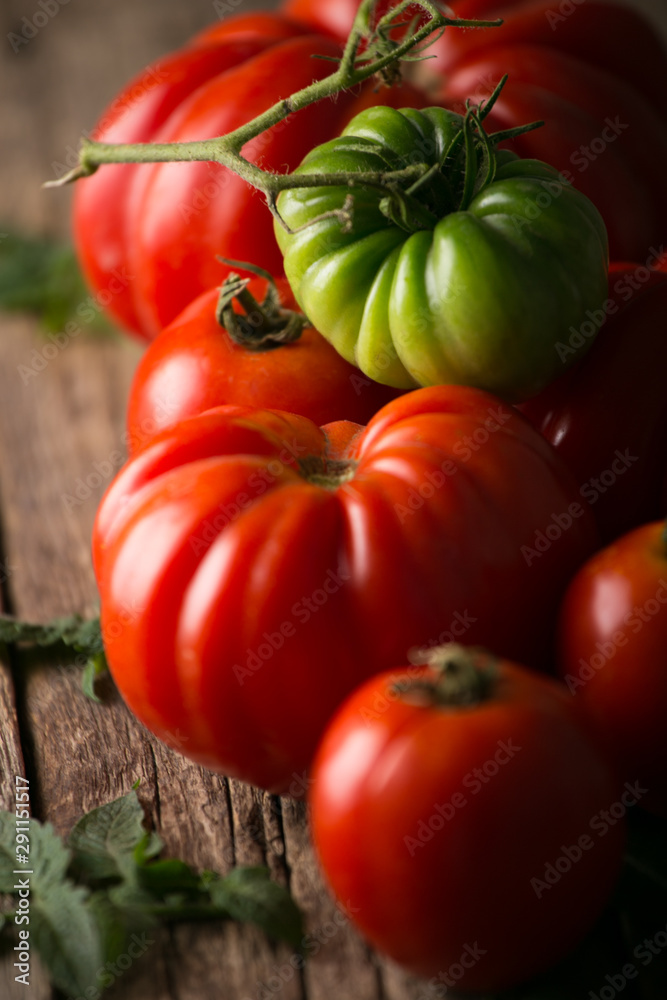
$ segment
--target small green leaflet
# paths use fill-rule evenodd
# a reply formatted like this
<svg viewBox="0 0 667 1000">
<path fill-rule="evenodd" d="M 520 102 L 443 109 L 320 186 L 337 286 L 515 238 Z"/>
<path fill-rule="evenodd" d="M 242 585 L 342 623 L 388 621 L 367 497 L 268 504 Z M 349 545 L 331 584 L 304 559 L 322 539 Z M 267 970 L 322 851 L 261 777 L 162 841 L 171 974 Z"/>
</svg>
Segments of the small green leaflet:
<svg viewBox="0 0 667 1000">
<path fill-rule="evenodd" d="M 30 623 L 5 615 L 0 615 L 0 642 L 10 643 L 23 642 L 33 643 L 42 646 L 49 646 L 61 643 L 92 654 L 103 651 L 103 647 L 99 619 L 83 619 L 79 614 L 55 619 L 45 624 Z"/>
<path fill-rule="evenodd" d="M 110 329 L 100 309 L 87 287 L 79 268 L 73 248 L 66 244 L 42 238 L 24 236 L 0 224 L 0 310 L 28 312 L 37 316 L 48 331 L 61 331 L 68 321 L 76 323 L 80 331 L 84 328 Z"/>
<path fill-rule="evenodd" d="M 47 647 L 64 645 L 86 655 L 87 661 L 82 674 L 82 688 L 87 697 L 99 702 L 99 698 L 95 692 L 95 683 L 98 678 L 107 673 L 108 667 L 106 662 L 99 618 L 85 619 L 78 615 L 59 618 L 45 624 L 30 623 L 7 615 L 0 615 L 0 643 L 13 644 L 21 642 Z"/>
<path fill-rule="evenodd" d="M 210 882 L 210 895 L 216 907 L 226 912 L 235 920 L 255 923 L 262 927 L 271 937 L 284 939 L 295 948 L 299 947 L 303 937 L 302 916 L 295 903 L 282 887 L 270 880 L 268 870 L 264 868 L 236 868 L 225 879 Z"/>
<path fill-rule="evenodd" d="M 94 916 L 88 905 L 89 889 L 77 886 L 67 879 L 42 891 L 37 888 L 31 891 L 30 922 L 31 939 L 53 984 L 70 995 L 79 997 L 92 984 L 96 982 L 102 956 L 100 938 Z"/>
<path fill-rule="evenodd" d="M 86 905 L 89 889 L 75 885 L 67 875 L 71 855 L 51 825 L 31 819 L 28 826 L 29 848 L 29 865 L 18 875 L 12 873 L 16 868 L 16 825 L 14 813 L 0 812 L 0 889 L 15 896 L 20 882 L 29 881 L 31 942 L 37 951 L 53 983 L 61 989 L 78 994 L 89 985 L 90 978 L 98 968 L 101 953 L 94 920 Z M 12 927 L 13 922 L 7 921 L 6 928 Z"/>
<path fill-rule="evenodd" d="M 143 811 L 136 794 L 132 793 L 93 810 L 86 814 L 76 823 L 67 840 L 67 844 L 73 855 L 73 866 L 82 876 L 93 881 L 100 881 L 105 879 L 131 877 L 135 864 L 135 850 L 145 838 Z"/>
<path fill-rule="evenodd" d="M 103 968 L 123 954 L 132 936 L 143 943 L 145 952 L 154 942 L 151 933 L 159 925 L 174 922 L 229 919 L 255 923 L 271 937 L 298 946 L 303 934 L 301 914 L 286 889 L 271 881 L 265 868 L 236 869 L 223 879 L 214 872 L 199 873 L 178 859 L 158 859 L 163 844 L 156 834 L 145 829 L 143 811 L 134 789 L 126 795 L 89 812 L 76 823 L 64 844 L 51 825 L 29 820 L 30 863 L 30 938 L 55 987 L 77 997 L 89 990 L 100 990 L 109 983 Z M 16 825 L 14 813 L 0 811 L 0 891 L 13 895 L 18 905 L 16 866 Z M 15 926 L 11 914 L 0 914 L 0 933 L 13 935 Z"/>
</svg>

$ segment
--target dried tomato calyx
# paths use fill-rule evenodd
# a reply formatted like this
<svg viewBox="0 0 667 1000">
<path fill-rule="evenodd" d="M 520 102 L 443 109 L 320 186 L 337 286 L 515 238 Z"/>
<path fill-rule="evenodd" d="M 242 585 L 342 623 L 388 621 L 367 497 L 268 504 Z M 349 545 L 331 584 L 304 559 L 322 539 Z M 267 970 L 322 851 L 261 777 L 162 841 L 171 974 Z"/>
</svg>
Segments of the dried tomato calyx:
<svg viewBox="0 0 667 1000">
<path fill-rule="evenodd" d="M 327 489 L 334 490 L 352 480 L 355 474 L 357 463 L 351 460 L 341 459 L 326 459 L 320 456 L 312 455 L 299 460 L 298 464 L 300 473 L 309 483 Z"/>
<path fill-rule="evenodd" d="M 392 685 L 392 693 L 408 703 L 427 707 L 458 708 L 477 705 L 491 697 L 498 677 L 498 659 L 485 650 L 452 643 L 411 654 L 411 661 L 414 666 L 427 666 L 432 673 L 409 677 Z"/>
<path fill-rule="evenodd" d="M 268 281 L 266 297 L 260 305 L 247 287 L 251 278 L 241 278 L 236 272 L 231 272 L 222 284 L 216 310 L 216 317 L 220 325 L 224 327 L 232 340 L 237 344 L 251 351 L 264 351 L 298 340 L 305 326 L 309 325 L 307 318 L 301 313 L 281 307 L 279 294 L 272 275 L 262 269 L 250 264 L 218 258 L 226 263 L 237 264 Z M 234 300 L 238 302 L 244 311 L 245 315 L 235 311 L 233 307 Z"/>
</svg>

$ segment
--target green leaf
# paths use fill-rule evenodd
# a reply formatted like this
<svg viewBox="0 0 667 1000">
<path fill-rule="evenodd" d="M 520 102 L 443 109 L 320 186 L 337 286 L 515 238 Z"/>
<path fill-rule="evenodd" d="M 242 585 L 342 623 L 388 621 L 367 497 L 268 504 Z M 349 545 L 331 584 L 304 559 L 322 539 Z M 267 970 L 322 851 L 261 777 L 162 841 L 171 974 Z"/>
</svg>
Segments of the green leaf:
<svg viewBox="0 0 667 1000">
<path fill-rule="evenodd" d="M 53 984 L 72 996 L 81 996 L 90 986 L 96 986 L 102 963 L 102 955 L 97 925 L 90 909 L 86 906 L 87 890 L 68 881 L 64 881 L 41 888 L 31 896 L 30 919 L 31 939 Z"/>
<path fill-rule="evenodd" d="M 12 644 L 20 642 L 29 643 L 45 647 L 65 645 L 85 654 L 88 658 L 82 674 L 82 689 L 86 696 L 99 703 L 100 699 L 95 692 L 95 681 L 109 670 L 105 655 L 99 618 L 85 619 L 78 615 L 63 617 L 44 624 L 27 622 L 7 615 L 0 615 L 0 643 Z"/>
<path fill-rule="evenodd" d="M 9 644 L 24 642 L 46 647 L 56 645 L 61 643 L 93 656 L 103 653 L 103 643 L 99 618 L 85 619 L 78 615 L 57 618 L 46 624 L 31 623 L 6 615 L 0 615 L 0 642 Z"/>
<path fill-rule="evenodd" d="M 73 248 L 69 245 L 42 238 L 28 237 L 9 230 L 2 232 L 0 242 L 0 309 L 34 313 L 49 331 L 61 330 L 68 320 L 74 320 L 81 329 L 87 322 L 92 309 L 95 315 L 92 325 L 101 329 L 109 328 L 87 287 L 78 265 Z"/>
<path fill-rule="evenodd" d="M 175 892 L 199 892 L 201 885 L 201 878 L 187 864 L 178 859 L 166 859 L 153 862 L 140 868 L 138 872 L 139 885 L 152 893 L 162 896 Z"/>
<path fill-rule="evenodd" d="M 70 854 L 50 824 L 41 824 L 32 818 L 26 827 L 22 825 L 21 830 L 28 834 L 28 863 L 24 864 L 17 861 L 16 840 L 16 818 L 14 813 L 2 811 L 0 815 L 0 892 L 14 893 L 14 884 L 23 876 L 14 874 L 15 871 L 27 871 L 25 877 L 29 878 L 31 892 L 46 890 L 64 879 L 70 860 Z"/>
<path fill-rule="evenodd" d="M 104 653 L 97 653 L 89 658 L 83 670 L 81 681 L 82 689 L 85 696 L 100 704 L 101 700 L 95 691 L 95 684 L 98 678 L 108 673 L 108 665 Z"/>
<path fill-rule="evenodd" d="M 11 893 L 16 879 L 12 872 L 17 868 L 15 855 L 16 851 L 15 838 L 16 834 L 16 818 L 14 813 L 1 810 L 0 815 L 0 893 Z"/>
<path fill-rule="evenodd" d="M 109 962 L 114 963 L 119 956 L 124 953 L 131 935 L 152 930 L 158 921 L 141 909 L 141 905 L 146 905 L 151 901 L 149 897 L 124 884 L 116 889 L 113 897 L 104 889 L 92 894 L 86 904 L 95 922 L 99 939 L 103 963 Z"/>
<path fill-rule="evenodd" d="M 58 886 L 64 879 L 71 859 L 71 855 L 50 823 L 43 824 L 36 820 L 30 819 L 28 828 L 29 844 L 29 864 L 24 867 L 32 871 L 30 878 L 31 893 L 46 893 L 53 888 Z"/>
<path fill-rule="evenodd" d="M 153 860 L 163 847 L 160 837 L 144 829 L 142 810 L 134 789 L 129 794 L 91 811 L 78 821 L 64 845 L 51 825 L 29 820 L 30 856 L 29 870 L 31 940 L 55 987 L 76 997 L 109 984 L 105 965 L 127 952 L 129 939 L 135 935 L 144 952 L 152 942 L 147 932 L 163 923 L 205 920 L 235 919 L 255 923 L 271 936 L 298 945 L 302 938 L 301 914 L 285 889 L 270 881 L 267 868 L 237 869 L 224 879 L 209 871 L 200 874 L 180 859 Z M 14 893 L 16 860 L 15 855 L 15 815 L 0 811 L 0 891 Z M 0 928 L 11 921 L 0 915 Z"/>
<path fill-rule="evenodd" d="M 151 911 L 155 904 L 155 898 L 151 893 L 128 881 L 124 881 L 120 884 L 111 886 L 107 891 L 109 900 L 119 910 L 133 917 L 138 916 L 153 923 Z"/>
<path fill-rule="evenodd" d="M 76 823 L 66 842 L 73 853 L 73 863 L 76 870 L 86 878 L 93 881 L 131 876 L 135 867 L 134 850 L 144 841 L 146 836 L 143 826 L 144 814 L 134 790 L 124 796 L 93 810 L 85 815 Z"/>
<path fill-rule="evenodd" d="M 109 961 L 113 962 L 125 949 L 129 934 L 127 918 L 125 911 L 121 910 L 112 903 L 106 891 L 100 890 L 90 895 L 86 903 L 88 909 L 96 926 L 100 949 L 102 965 Z"/>
<path fill-rule="evenodd" d="M 302 915 L 286 889 L 271 880 L 267 868 L 236 868 L 226 878 L 211 882 L 209 889 L 214 906 L 226 911 L 232 919 L 256 924 L 272 938 L 285 941 L 297 948 L 303 939 Z"/>
<path fill-rule="evenodd" d="M 142 867 L 146 862 L 155 857 L 161 852 L 163 846 L 163 842 L 157 833 L 150 831 L 145 833 L 143 839 L 136 846 L 134 852 L 134 858 L 137 865 Z"/>
</svg>

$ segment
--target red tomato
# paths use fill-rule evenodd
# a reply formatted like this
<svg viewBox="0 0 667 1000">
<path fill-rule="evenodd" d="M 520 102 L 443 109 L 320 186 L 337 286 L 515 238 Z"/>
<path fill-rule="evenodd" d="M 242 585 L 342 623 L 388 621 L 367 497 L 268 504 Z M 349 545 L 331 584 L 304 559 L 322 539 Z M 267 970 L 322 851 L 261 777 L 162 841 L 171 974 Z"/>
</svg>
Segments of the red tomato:
<svg viewBox="0 0 667 1000">
<path fill-rule="evenodd" d="M 482 48 L 451 69 L 443 80 L 438 96 L 452 110 L 461 110 L 469 98 L 476 103 L 488 97 L 506 72 L 510 78 L 487 121 L 488 130 L 495 131 L 542 119 L 546 125 L 516 138 L 510 145 L 520 156 L 541 159 L 557 168 L 573 184 L 593 201 L 606 222 L 612 259 L 644 259 L 652 243 L 657 243 L 667 230 L 667 194 L 663 180 L 667 169 L 667 122 L 620 76 L 615 76 L 568 53 L 534 44 L 502 45 L 499 37 L 495 45 Z M 479 30 L 481 36 L 494 29 Z"/>
<path fill-rule="evenodd" d="M 571 692 L 588 711 L 611 759 L 615 761 L 624 780 L 639 781 L 646 792 L 641 805 L 667 816 L 667 757 L 664 732 L 667 713 L 667 670 L 664 663 L 667 644 L 667 546 L 663 521 L 639 527 L 594 556 L 579 572 L 568 589 L 561 612 L 559 669 Z"/>
<path fill-rule="evenodd" d="M 564 14 L 552 0 L 455 0 L 451 5 L 455 17 L 483 19 L 504 18 L 502 27 L 475 29 L 447 28 L 428 50 L 430 58 L 418 64 L 419 80 L 433 101 L 461 112 L 469 98 L 475 104 L 488 97 L 506 72 L 510 78 L 487 123 L 492 132 L 544 119 L 545 127 L 518 137 L 511 146 L 520 156 L 541 159 L 557 168 L 597 205 L 608 227 L 611 257 L 643 259 L 649 246 L 667 233 L 667 117 L 660 100 L 667 71 L 667 51 L 648 22 L 637 12 L 618 5 L 589 0 Z M 359 3 L 355 0 L 317 0 L 290 0 L 282 7 L 289 16 L 337 36 L 346 35 Z"/>
<path fill-rule="evenodd" d="M 320 31 L 329 34 L 343 42 L 348 38 L 359 4 L 359 0 L 284 0 L 280 10 L 288 17 L 312 30 Z M 374 12 L 375 18 L 386 14 L 392 6 L 396 6 L 395 0 L 379 0 Z M 401 20 L 407 21 L 411 16 L 420 15 L 420 8 L 416 7 L 403 12 Z M 427 21 L 428 17 L 424 14 L 423 21 Z"/>
<path fill-rule="evenodd" d="M 592 506 L 604 541 L 610 541 L 632 528 L 660 516 L 665 511 L 667 466 L 667 398 L 664 387 L 664 372 L 667 365 L 667 338 L 664 333 L 667 310 L 667 276 L 657 271 L 655 257 L 646 265 L 619 263 L 610 265 L 609 299 L 583 329 L 572 331 L 571 344 L 562 344 L 563 358 L 586 336 L 601 329 L 587 355 L 535 398 L 519 406 L 561 455 L 580 485 L 581 497 Z"/>
<path fill-rule="evenodd" d="M 640 11 L 602 0 L 587 0 L 565 13 L 551 0 L 453 0 L 452 7 L 456 17 L 487 19 L 502 17 L 503 26 L 496 28 L 458 30 L 448 27 L 429 53 L 438 57 L 429 68 L 447 74 L 468 58 L 484 56 L 484 52 L 499 46 L 537 46 L 556 50 L 577 58 L 580 66 L 594 67 L 628 84 L 664 117 L 664 108 L 660 100 L 667 67 L 667 52 L 654 27 Z M 582 105 L 587 96 L 581 92 Z M 611 106 L 608 113 L 617 113 Z M 563 76 L 563 84 L 570 82 Z M 509 65 L 505 71 L 512 73 Z"/>
<path fill-rule="evenodd" d="M 75 238 L 81 264 L 100 301 L 121 324 L 150 340 L 199 294 L 215 285 L 220 275 L 216 255 L 251 261 L 278 275 L 282 273 L 282 259 L 274 239 L 272 217 L 262 197 L 239 178 L 218 164 L 196 162 L 105 166 L 77 185 L 74 210 Z M 95 139 L 108 142 L 174 142 L 208 138 L 231 131 L 275 103 L 331 72 L 332 63 L 312 55 L 339 56 L 340 46 L 322 35 L 305 35 L 303 28 L 277 14 L 254 14 L 228 18 L 197 36 L 187 47 L 169 55 L 140 74 L 113 102 L 92 134 Z M 338 134 L 346 122 L 369 103 L 424 104 L 410 88 L 374 94 L 372 83 L 364 88 L 303 110 L 244 147 L 244 157 L 278 172 L 296 167 L 311 147 Z"/>
<path fill-rule="evenodd" d="M 368 675 L 405 657 L 410 646 L 435 644 L 450 631 L 538 665 L 545 663 L 560 598 L 572 573 L 595 548 L 596 536 L 590 512 L 574 503 L 577 488 L 549 445 L 514 409 L 475 389 L 441 386 L 406 394 L 385 406 L 364 429 L 355 424 L 333 424 L 321 430 L 305 418 L 276 411 L 220 406 L 164 431 L 131 459 L 107 492 L 97 515 L 93 545 L 102 606 L 102 626 L 110 667 L 123 697 L 145 724 L 169 743 L 180 730 L 183 752 L 206 765 L 281 792 L 307 766 L 326 721 L 342 698 Z"/>
<path fill-rule="evenodd" d="M 287 410 L 307 417 L 319 425 L 343 418 L 365 424 L 377 410 L 401 393 L 397 390 L 377 384 L 348 362 L 312 327 L 306 327 L 297 341 L 254 351 L 236 343 L 215 318 L 218 289 L 213 289 L 198 298 L 152 342 L 139 364 L 131 387 L 127 416 L 127 427 L 130 450 L 135 451 L 163 429 L 215 406 L 231 404 Z M 285 308 L 297 308 L 286 279 L 278 279 L 277 285 Z M 248 287 L 258 300 L 264 297 L 267 282 L 255 278 Z"/>
<path fill-rule="evenodd" d="M 415 973 L 430 978 L 432 989 L 497 991 L 526 979 L 555 963 L 583 938 L 602 910 L 619 871 L 625 835 L 623 819 L 617 816 L 633 799 L 627 789 L 622 794 L 607 763 L 560 684 L 487 654 L 444 646 L 440 652 L 440 667 L 396 670 L 374 677 L 348 699 L 328 726 L 315 760 L 310 791 L 311 829 L 321 866 L 339 903 L 372 944 Z"/>
<path fill-rule="evenodd" d="M 429 54 L 432 58 L 420 67 L 428 74 L 448 74 L 463 61 L 498 46 L 539 45 L 577 57 L 581 65 L 594 66 L 629 82 L 659 113 L 665 114 L 660 100 L 667 71 L 667 55 L 664 45 L 647 19 L 638 10 L 601 0 L 588 0 L 565 12 L 550 0 L 452 0 L 448 5 L 455 18 L 489 20 L 502 18 L 503 26 L 480 29 L 461 29 L 449 26 L 430 47 Z M 314 30 L 327 32 L 340 40 L 347 39 L 360 0 L 284 0 L 281 9 L 285 15 Z M 389 6 L 388 2 L 378 7 L 381 13 Z"/>
</svg>

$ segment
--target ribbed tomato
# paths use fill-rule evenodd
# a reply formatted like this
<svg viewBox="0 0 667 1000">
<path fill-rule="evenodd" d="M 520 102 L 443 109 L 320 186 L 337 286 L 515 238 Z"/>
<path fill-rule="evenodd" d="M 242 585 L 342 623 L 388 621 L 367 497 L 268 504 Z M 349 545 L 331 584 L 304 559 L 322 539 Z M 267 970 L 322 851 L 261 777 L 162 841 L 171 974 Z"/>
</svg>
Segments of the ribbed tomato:
<svg viewBox="0 0 667 1000">
<path fill-rule="evenodd" d="M 210 410 L 166 430 L 132 458 L 109 489 L 98 511 L 94 539 L 95 566 L 101 594 L 103 636 L 112 673 L 126 702 L 153 731 L 204 764 L 272 790 L 283 791 L 308 764 L 327 719 L 345 695 L 370 674 L 404 660 L 410 647 L 437 644 L 448 631 L 538 666 L 546 665 L 557 606 L 570 576 L 597 545 L 591 513 L 576 501 L 576 486 L 553 450 L 518 412 L 479 390 L 442 386 L 406 394 L 385 406 L 366 427 L 344 422 L 320 428 L 305 418 L 275 411 L 228 406 Z"/>
<path fill-rule="evenodd" d="M 105 166 L 77 185 L 74 209 L 75 240 L 83 270 L 108 311 L 120 324 L 150 340 L 200 293 L 214 286 L 221 276 L 216 255 L 251 261 L 280 276 L 283 264 L 272 233 L 272 217 L 262 197 L 219 163 L 194 162 Z M 232 131 L 280 100 L 331 72 L 332 62 L 312 57 L 317 54 L 334 59 L 341 54 L 339 44 L 321 35 L 306 34 L 304 27 L 278 14 L 260 13 L 227 18 L 195 37 L 189 44 L 147 68 L 116 97 L 92 133 L 96 140 L 112 143 L 173 142 L 210 138 Z M 336 135 L 349 118 L 372 102 L 412 103 L 420 97 L 409 88 L 375 93 L 371 84 L 301 111 L 243 147 L 246 158 L 278 172 L 296 166 L 312 145 Z"/>
<path fill-rule="evenodd" d="M 649 246 L 667 232 L 667 118 L 661 98 L 667 73 L 667 52 L 655 30 L 639 11 L 603 0 L 588 0 L 584 3 L 556 4 L 551 0 L 451 0 L 452 16 L 467 19 L 504 19 L 501 27 L 474 29 L 447 28 L 427 51 L 431 58 L 417 65 L 419 79 L 431 101 L 461 112 L 468 98 L 475 103 L 488 97 L 506 72 L 510 79 L 487 122 L 491 130 L 510 128 L 535 120 L 545 120 L 545 127 L 519 137 L 511 146 L 520 156 L 544 160 L 559 170 L 597 205 L 608 228 L 612 259 L 644 259 Z M 308 26 L 340 38 L 348 34 L 359 0 L 286 0 L 283 12 Z"/>
</svg>

